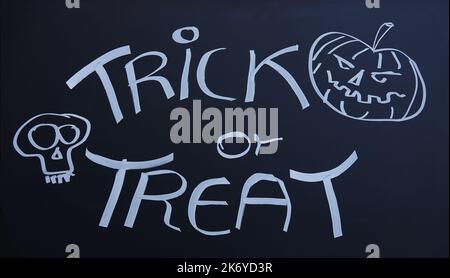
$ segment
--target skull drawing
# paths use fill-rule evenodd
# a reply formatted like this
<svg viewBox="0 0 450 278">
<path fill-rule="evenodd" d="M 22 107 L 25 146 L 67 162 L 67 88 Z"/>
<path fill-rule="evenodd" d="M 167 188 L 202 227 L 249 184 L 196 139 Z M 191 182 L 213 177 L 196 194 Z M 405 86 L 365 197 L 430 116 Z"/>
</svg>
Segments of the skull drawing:
<svg viewBox="0 0 450 278">
<path fill-rule="evenodd" d="M 72 160 L 72 150 L 82 144 L 88 138 L 90 131 L 90 122 L 86 119 L 78 115 L 72 114 L 63 114 L 45 113 L 33 117 L 27 121 L 19 128 L 14 137 L 13 141 L 13 145 L 16 151 L 23 157 L 37 157 L 40 161 L 42 173 L 44 174 L 46 183 L 59 184 L 70 181 L 71 176 L 74 176 L 74 166 Z"/>
</svg>

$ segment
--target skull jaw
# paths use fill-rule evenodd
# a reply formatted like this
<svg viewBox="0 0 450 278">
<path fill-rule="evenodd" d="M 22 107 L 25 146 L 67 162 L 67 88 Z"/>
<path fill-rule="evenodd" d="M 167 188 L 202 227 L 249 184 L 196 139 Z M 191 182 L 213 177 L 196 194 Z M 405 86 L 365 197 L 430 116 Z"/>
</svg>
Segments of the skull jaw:
<svg viewBox="0 0 450 278">
<path fill-rule="evenodd" d="M 48 184 L 56 184 L 69 183 L 72 175 L 73 177 L 73 168 L 71 165 L 71 157 L 67 156 L 67 151 L 63 151 L 66 155 L 63 155 L 58 147 L 55 151 L 52 151 L 44 157 L 45 158 L 41 161 L 43 173 L 45 176 L 45 182 Z M 51 156 L 49 155 L 51 152 Z"/>
</svg>

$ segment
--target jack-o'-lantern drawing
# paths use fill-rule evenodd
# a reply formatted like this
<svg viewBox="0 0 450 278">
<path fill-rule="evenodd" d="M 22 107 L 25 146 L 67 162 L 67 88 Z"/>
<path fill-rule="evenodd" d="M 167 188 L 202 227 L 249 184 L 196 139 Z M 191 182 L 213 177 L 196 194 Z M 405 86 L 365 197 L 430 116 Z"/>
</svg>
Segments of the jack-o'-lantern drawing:
<svg viewBox="0 0 450 278">
<path fill-rule="evenodd" d="M 392 48 L 378 48 L 379 43 L 394 25 L 390 23 L 385 23 L 379 28 L 372 46 L 350 35 L 337 32 L 332 32 L 324 34 L 315 41 L 309 53 L 309 71 L 312 84 L 316 92 L 328 106 L 340 114 L 353 119 L 368 121 L 404 121 L 416 117 L 423 109 L 426 98 L 426 90 L 424 81 L 416 63 L 403 52 Z"/>
</svg>

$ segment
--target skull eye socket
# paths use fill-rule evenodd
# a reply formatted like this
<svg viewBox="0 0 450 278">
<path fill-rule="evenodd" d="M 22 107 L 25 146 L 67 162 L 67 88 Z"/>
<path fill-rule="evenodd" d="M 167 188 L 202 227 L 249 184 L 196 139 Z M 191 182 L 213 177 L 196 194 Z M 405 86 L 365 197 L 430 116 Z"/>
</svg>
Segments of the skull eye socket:
<svg viewBox="0 0 450 278">
<path fill-rule="evenodd" d="M 372 79 L 379 83 L 384 83 L 387 81 L 387 77 L 392 76 L 400 76 L 403 74 L 391 71 L 386 71 L 384 72 L 373 72 L 371 75 Z"/>
<path fill-rule="evenodd" d="M 61 126 L 59 128 L 60 139 L 62 143 L 67 145 L 71 145 L 78 141 L 78 140 L 80 136 L 80 132 L 79 128 L 74 125 L 70 124 L 65 125 Z"/>
<path fill-rule="evenodd" d="M 30 129 L 28 133 L 28 137 L 29 141 L 35 148 L 43 151 L 51 149 L 55 147 L 58 143 L 57 128 L 54 124 L 40 124 Z"/>
<path fill-rule="evenodd" d="M 354 69 L 355 67 L 352 63 L 341 57 L 335 54 L 332 55 L 337 59 L 338 65 L 339 63 L 340 68 L 347 70 Z"/>
</svg>

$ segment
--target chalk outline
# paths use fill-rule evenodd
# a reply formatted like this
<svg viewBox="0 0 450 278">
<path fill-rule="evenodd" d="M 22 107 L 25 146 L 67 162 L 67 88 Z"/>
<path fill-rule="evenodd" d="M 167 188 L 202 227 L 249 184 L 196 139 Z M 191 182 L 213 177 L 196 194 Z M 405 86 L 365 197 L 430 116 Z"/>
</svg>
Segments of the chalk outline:
<svg viewBox="0 0 450 278">
<path fill-rule="evenodd" d="M 369 45 L 360 39 L 348 34 L 341 32 L 330 32 L 323 34 L 316 39 L 310 49 L 308 60 L 308 71 L 311 83 L 316 93 L 322 100 L 328 106 L 336 112 L 346 117 L 357 120 L 376 122 L 403 122 L 414 118 L 421 113 L 425 105 L 427 92 L 426 89 L 426 85 L 421 73 L 415 61 L 410 58 L 407 54 L 400 50 L 392 48 L 385 48 L 377 49 L 378 43 L 384 36 L 386 33 L 378 39 L 380 28 L 377 33 L 373 47 Z M 329 102 L 325 96 L 327 92 L 324 95 L 318 87 L 314 77 L 313 62 L 322 51 L 324 48 L 319 49 L 319 52 L 314 51 L 321 40 L 330 35 L 339 35 L 339 37 L 333 41 L 347 37 L 352 40 L 356 40 L 364 45 L 374 53 L 385 52 L 389 51 L 394 53 L 397 52 L 402 54 L 407 58 L 412 68 L 415 75 L 415 90 L 409 106 L 405 114 L 399 119 L 370 119 L 357 117 L 345 114 Z M 416 98 L 418 89 L 419 81 L 423 91 L 422 103 L 417 111 L 413 114 L 408 116 L 410 110 Z M 382 25 L 389 24 L 390 28 L 394 27 L 392 23 L 386 23 Z"/>
<path fill-rule="evenodd" d="M 23 157 L 36 157 L 39 159 L 42 173 L 49 176 L 56 175 L 64 174 L 73 175 L 74 167 L 71 154 L 72 150 L 84 143 L 90 134 L 91 126 L 90 122 L 85 118 L 81 116 L 75 114 L 67 113 L 60 114 L 54 113 L 43 113 L 32 117 L 20 126 L 16 132 L 13 139 L 13 145 L 15 150 Z M 86 123 L 86 132 L 83 138 L 77 143 L 69 147 L 66 154 L 67 160 L 69 166 L 69 170 L 61 171 L 53 171 L 55 172 L 48 171 L 45 162 L 43 155 L 37 153 L 35 154 L 28 154 L 23 151 L 19 146 L 18 142 L 18 138 L 22 131 L 29 123 L 38 118 L 43 116 L 61 116 L 69 119 L 72 117 L 82 120 Z"/>
</svg>

